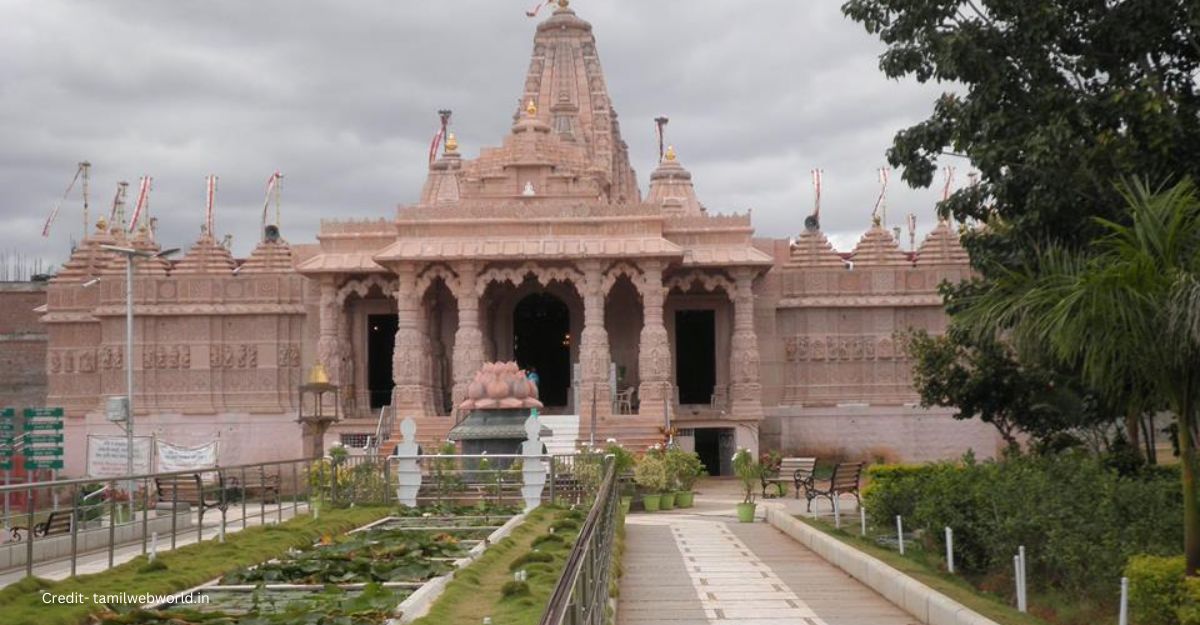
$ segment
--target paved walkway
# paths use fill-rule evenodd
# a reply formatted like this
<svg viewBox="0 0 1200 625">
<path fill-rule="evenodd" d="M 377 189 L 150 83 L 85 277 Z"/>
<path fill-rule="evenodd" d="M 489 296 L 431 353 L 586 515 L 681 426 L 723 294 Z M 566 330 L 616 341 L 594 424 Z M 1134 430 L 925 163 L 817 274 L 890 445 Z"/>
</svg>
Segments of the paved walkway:
<svg viewBox="0 0 1200 625">
<path fill-rule="evenodd" d="M 729 481 L 709 481 L 699 485 L 695 509 L 648 514 L 638 512 L 627 517 L 627 540 L 620 591 L 619 625 L 916 625 L 919 621 L 790 538 L 760 520 L 752 524 L 737 523 L 734 506 L 739 500 L 738 483 Z"/>
</svg>

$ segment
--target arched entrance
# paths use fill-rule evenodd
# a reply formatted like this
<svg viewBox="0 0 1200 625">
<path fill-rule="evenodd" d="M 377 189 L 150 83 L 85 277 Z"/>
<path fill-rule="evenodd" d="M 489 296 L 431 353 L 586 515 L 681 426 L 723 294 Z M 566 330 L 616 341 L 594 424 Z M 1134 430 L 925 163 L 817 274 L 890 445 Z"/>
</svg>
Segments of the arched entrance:
<svg viewBox="0 0 1200 625">
<path fill-rule="evenodd" d="M 561 299 L 549 293 L 542 292 L 528 295 L 519 301 L 513 312 L 513 345 L 515 358 L 523 369 L 536 368 L 539 378 L 539 398 L 547 406 L 567 406 L 571 380 L 571 342 L 569 309 Z"/>
</svg>

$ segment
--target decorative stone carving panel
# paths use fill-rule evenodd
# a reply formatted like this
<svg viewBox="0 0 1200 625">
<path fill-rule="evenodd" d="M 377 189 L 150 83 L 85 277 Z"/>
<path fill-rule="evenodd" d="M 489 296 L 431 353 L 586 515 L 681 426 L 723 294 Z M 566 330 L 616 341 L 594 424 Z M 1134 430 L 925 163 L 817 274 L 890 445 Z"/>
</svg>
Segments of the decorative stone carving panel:
<svg viewBox="0 0 1200 625">
<path fill-rule="evenodd" d="M 145 345 L 143 348 L 142 367 L 145 370 L 191 369 L 191 347 L 187 345 Z"/>
<path fill-rule="evenodd" d="M 784 341 L 785 360 L 789 362 L 856 361 L 874 361 L 907 360 L 908 358 L 893 336 L 846 335 L 813 336 L 799 335 L 786 337 Z"/>
</svg>

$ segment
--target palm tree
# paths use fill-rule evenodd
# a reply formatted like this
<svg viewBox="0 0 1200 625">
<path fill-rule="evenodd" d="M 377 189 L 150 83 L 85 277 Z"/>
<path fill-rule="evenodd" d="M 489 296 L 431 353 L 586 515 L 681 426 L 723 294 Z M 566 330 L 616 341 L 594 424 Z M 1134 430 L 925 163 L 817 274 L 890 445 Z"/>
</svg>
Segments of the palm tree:
<svg viewBox="0 0 1200 625">
<path fill-rule="evenodd" d="M 955 322 L 980 335 L 1004 336 L 1022 353 L 1047 355 L 1065 365 L 1079 367 L 1087 384 L 1121 398 L 1131 388 L 1139 389 L 1149 400 L 1171 408 L 1177 420 L 1181 455 L 1187 573 L 1194 576 L 1200 568 L 1200 515 L 1197 508 L 1197 457 L 1194 437 L 1200 388 L 1200 204 L 1194 183 L 1187 179 L 1169 188 L 1152 190 L 1140 181 L 1119 185 L 1129 211 L 1128 225 L 1096 219 L 1106 233 L 1086 250 L 1071 250 L 1051 245 L 1039 251 L 1029 264 L 1018 268 L 995 268 L 995 287 L 968 296 Z"/>
</svg>

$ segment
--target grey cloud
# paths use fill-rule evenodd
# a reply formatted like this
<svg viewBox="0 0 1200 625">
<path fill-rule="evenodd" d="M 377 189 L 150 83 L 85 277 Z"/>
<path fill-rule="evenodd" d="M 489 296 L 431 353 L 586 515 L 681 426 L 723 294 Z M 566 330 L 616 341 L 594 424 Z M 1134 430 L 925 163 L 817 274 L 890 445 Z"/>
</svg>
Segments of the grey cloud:
<svg viewBox="0 0 1200 625">
<path fill-rule="evenodd" d="M 244 256 L 255 239 L 266 177 L 277 168 L 285 173 L 283 231 L 294 242 L 311 242 L 321 218 L 389 216 L 396 204 L 414 201 L 424 178 L 426 153 L 439 108 L 452 108 L 462 151 L 471 157 L 507 133 L 526 70 L 535 22 L 524 17 L 529 0 L 250 2 L 219 0 L 204 2 L 17 0 L 0 9 L 7 31 L 0 45 L 0 182 L 5 190 L 0 249 L 61 262 L 82 229 L 77 198 L 66 203 L 49 240 L 39 238 L 40 226 L 80 159 L 93 162 L 92 217 L 106 211 L 117 181 L 149 173 L 156 179 L 152 204 L 164 246 L 189 247 L 202 221 L 204 175 L 219 174 L 218 230 L 235 234 L 235 252 Z M 813 202 L 808 170 L 819 165 L 827 171 L 823 225 L 840 247 L 852 246 L 867 223 L 878 189 L 874 175 L 896 130 L 924 118 L 942 87 L 889 81 L 877 70 L 878 42 L 841 16 L 835 2 L 676 0 L 575 0 L 575 9 L 595 26 L 602 63 L 643 188 L 656 162 L 652 117 L 669 114 L 668 137 L 694 176 L 701 200 L 715 212 L 753 209 L 760 236 L 794 235 Z M 891 223 L 900 224 L 908 211 L 919 214 L 922 232 L 932 227 L 937 190 L 908 190 L 896 174 L 892 178 Z"/>
</svg>

